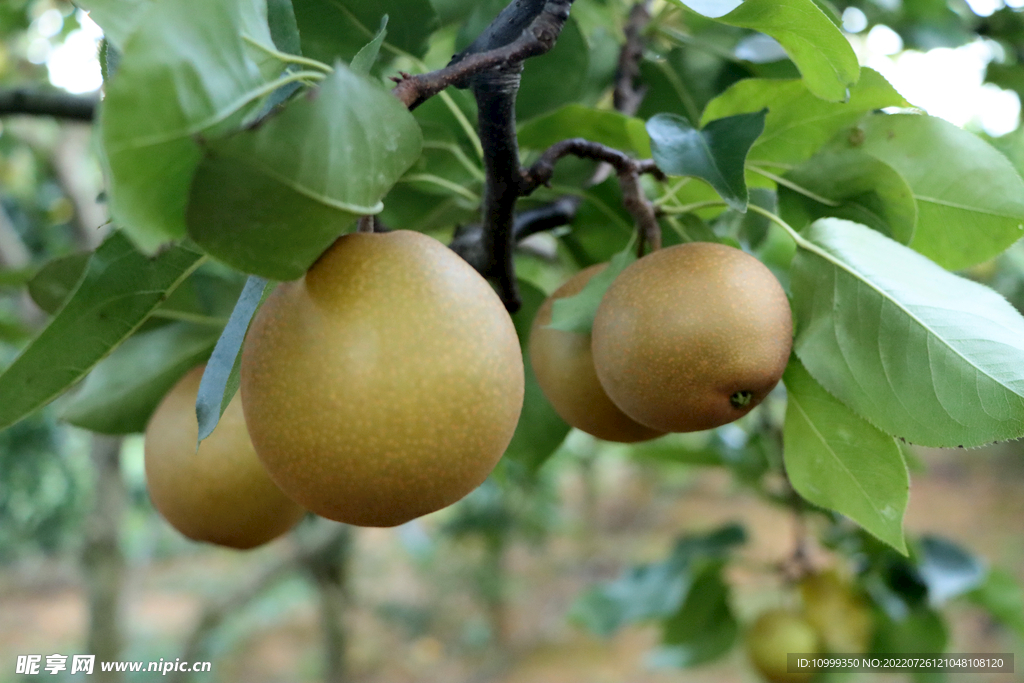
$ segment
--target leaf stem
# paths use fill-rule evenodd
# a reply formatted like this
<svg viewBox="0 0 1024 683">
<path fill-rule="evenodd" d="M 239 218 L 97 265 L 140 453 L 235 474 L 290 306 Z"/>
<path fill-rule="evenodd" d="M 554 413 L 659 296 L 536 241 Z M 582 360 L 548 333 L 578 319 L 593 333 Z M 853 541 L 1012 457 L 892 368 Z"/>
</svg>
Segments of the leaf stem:
<svg viewBox="0 0 1024 683">
<path fill-rule="evenodd" d="M 683 214 L 692 212 L 700 209 L 719 206 L 724 207 L 728 205 L 722 200 L 708 200 L 684 205 L 663 206 L 661 209 L 664 213 L 675 214 Z"/>
<path fill-rule="evenodd" d="M 447 179 L 433 174 L 425 173 L 409 174 L 403 177 L 399 182 L 425 182 L 435 184 L 461 196 L 469 200 L 475 204 L 479 204 L 481 199 L 479 195 L 456 183 Z"/>
<path fill-rule="evenodd" d="M 748 209 L 760 214 L 775 223 L 786 231 L 799 247 L 820 254 L 821 250 L 815 245 L 801 235 L 778 215 L 764 208 L 752 203 L 748 205 Z"/>
<path fill-rule="evenodd" d="M 659 207 L 676 198 L 676 196 L 680 190 L 693 179 L 688 177 L 683 177 L 676 183 L 664 194 L 656 199 L 652 200 L 652 204 L 657 207 Z"/>
<path fill-rule="evenodd" d="M 485 179 L 484 171 L 470 160 L 463 150 L 461 146 L 456 143 L 448 143 L 433 141 L 426 141 L 422 144 L 424 149 L 433 149 L 442 150 L 450 152 L 463 167 L 476 179 L 481 181 Z"/>
<path fill-rule="evenodd" d="M 241 36 L 244 41 L 280 61 L 284 63 L 306 66 L 321 71 L 325 74 L 329 74 L 333 72 L 333 68 L 326 64 L 317 60 L 282 52 L 265 45 L 243 33 Z"/>
<path fill-rule="evenodd" d="M 841 202 L 826 198 L 813 192 L 794 182 L 754 165 L 747 165 L 748 169 L 782 186 L 786 187 L 815 201 L 822 204 L 833 207 L 841 206 Z"/>
<path fill-rule="evenodd" d="M 833 260 L 816 245 L 808 240 L 779 216 L 771 211 L 750 202 L 747 209 L 763 216 L 785 230 L 794 241 L 798 247 L 818 254 L 830 260 Z M 680 206 L 663 207 L 662 211 L 666 213 L 677 214 L 689 213 L 701 209 L 716 206 L 727 207 L 727 203 L 722 200 L 709 200 Z"/>
</svg>

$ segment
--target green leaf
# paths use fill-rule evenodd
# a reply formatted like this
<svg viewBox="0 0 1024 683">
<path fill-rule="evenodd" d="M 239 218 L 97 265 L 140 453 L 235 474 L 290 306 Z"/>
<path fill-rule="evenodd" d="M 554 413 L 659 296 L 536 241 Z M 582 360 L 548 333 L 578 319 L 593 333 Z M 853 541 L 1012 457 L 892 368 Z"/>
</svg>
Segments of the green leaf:
<svg viewBox="0 0 1024 683">
<path fill-rule="evenodd" d="M 985 582 L 966 596 L 970 601 L 982 607 L 997 621 L 1015 632 L 1019 637 L 1024 638 L 1024 591 L 1019 583 L 1009 572 L 999 569 L 994 569 L 989 572 Z"/>
<path fill-rule="evenodd" d="M 369 73 L 377 59 L 382 44 L 387 34 L 386 28 L 389 18 L 386 14 L 382 18 L 380 24 L 380 28 L 371 41 L 361 48 L 353 58 L 350 66 L 353 72 L 364 75 Z"/>
<path fill-rule="evenodd" d="M 592 328 L 597 309 L 607 289 L 623 270 L 637 259 L 631 244 L 626 249 L 613 257 L 605 269 L 590 279 L 582 290 L 575 295 L 558 299 L 553 303 L 552 318 L 549 328 L 568 332 L 590 333 Z"/>
<path fill-rule="evenodd" d="M 671 228 L 671 232 L 665 232 L 663 236 L 663 246 L 695 242 L 719 242 L 720 238 L 713 228 L 693 212 L 672 217 L 668 217 L 667 221 Z M 744 214 L 732 211 L 732 214 L 744 217 L 751 215 L 750 213 Z"/>
<path fill-rule="evenodd" d="M 948 641 L 948 632 L 941 614 L 925 607 L 919 607 L 912 611 L 902 619 L 893 619 L 881 612 L 877 621 L 871 652 L 876 654 L 895 653 L 932 653 L 936 654 L 944 652 Z"/>
<path fill-rule="evenodd" d="M 748 161 L 768 161 L 795 164 L 808 159 L 839 132 L 854 124 L 866 113 L 886 107 L 907 107 L 911 105 L 878 72 L 866 67 L 861 70 L 860 80 L 852 89 L 849 101 L 844 104 L 830 103 L 817 98 L 802 80 L 748 79 L 739 81 L 709 103 L 705 109 L 701 120 L 705 123 L 726 116 L 768 109 L 764 131 L 750 150 Z"/>
<path fill-rule="evenodd" d="M 327 63 L 332 63 L 338 59 L 349 62 L 366 43 L 374 38 L 374 27 L 378 27 L 384 14 L 390 17 L 386 47 L 420 56 L 427 50 L 427 39 L 437 24 L 437 17 L 429 0 L 292 0 L 302 42 L 302 51 L 305 56 Z"/>
<path fill-rule="evenodd" d="M 609 637 L 626 624 L 669 616 L 685 598 L 689 585 L 685 567 L 669 562 L 632 567 L 617 580 L 588 591 L 575 602 L 570 611 L 569 618 L 601 637 Z"/>
<path fill-rule="evenodd" d="M 196 403 L 196 411 L 198 422 L 198 441 L 200 442 L 212 433 L 239 386 L 240 354 L 246 333 L 252 318 L 271 288 L 266 280 L 256 277 L 249 277 L 227 323 L 216 342 L 200 383 Z"/>
<path fill-rule="evenodd" d="M 572 224 L 572 231 L 559 237 L 575 261 L 581 268 L 608 261 L 631 244 L 636 234 L 633 217 L 623 208 L 621 190 L 617 177 L 609 177 L 604 182 L 586 189 L 579 194 L 582 200 Z M 712 189 L 702 183 L 690 183 L 703 187 L 711 197 L 716 197 Z"/>
<path fill-rule="evenodd" d="M 923 115 L 901 114 L 870 116 L 844 141 L 847 146 L 856 147 L 890 165 L 903 176 L 913 191 L 918 207 L 918 220 L 911 247 L 950 270 L 959 270 L 988 260 L 1000 253 L 1024 235 L 1024 183 L 1006 157 L 975 135 L 938 118 Z"/>
<path fill-rule="evenodd" d="M 986 287 L 950 273 L 923 256 L 867 227 L 830 217 L 813 223 L 793 262 L 791 284 L 797 328 L 794 349 L 810 374 L 837 398 L 883 431 L 921 445 L 971 447 L 1024 435 L 1024 319 L 1005 299 Z"/>
<path fill-rule="evenodd" d="M 525 389 L 523 409 L 514 434 L 504 456 L 521 463 L 531 475 L 540 468 L 561 444 L 570 430 L 570 426 L 559 416 L 543 394 L 533 372 L 528 349 L 530 329 L 537 311 L 546 299 L 544 292 L 528 282 L 520 280 L 519 287 L 522 303 L 520 310 L 512 316 L 523 353 L 525 376 Z"/>
<path fill-rule="evenodd" d="M 52 400 L 82 378 L 99 362 L 133 333 L 160 304 L 204 260 L 202 255 L 181 246 L 170 248 L 151 258 L 139 253 L 121 232 L 114 232 L 93 254 L 81 285 L 49 324 L 0 377 L 0 394 L 5 398 L 0 404 L 0 429 L 11 425 Z"/>
<path fill-rule="evenodd" d="M 10 344 L 19 345 L 31 339 L 34 331 L 27 327 L 22 321 L 17 319 L 12 315 L 4 311 L 0 311 L 0 342 Z"/>
<path fill-rule="evenodd" d="M 0 287 L 20 289 L 22 287 L 27 286 L 37 273 L 37 271 L 34 267 L 28 266 L 23 268 L 0 268 Z"/>
<path fill-rule="evenodd" d="M 629 453 L 630 457 L 666 463 L 706 466 L 722 466 L 732 454 L 726 454 L 732 448 L 713 430 L 706 439 L 706 434 L 669 434 L 659 438 L 629 445 Z"/>
<path fill-rule="evenodd" d="M 688 668 L 709 662 L 722 656 L 730 650 L 735 642 L 739 631 L 739 625 L 729 603 L 729 587 L 722 577 L 722 564 L 713 564 L 700 572 L 694 580 L 681 607 L 663 623 L 662 645 L 649 656 L 649 663 L 655 667 Z"/>
<path fill-rule="evenodd" d="M 518 143 L 525 148 L 542 150 L 564 139 L 580 137 L 618 149 L 632 151 L 640 157 L 651 157 L 650 140 L 642 120 L 613 111 L 601 110 L 575 103 L 566 105 L 548 114 L 538 117 L 518 128 Z"/>
<path fill-rule="evenodd" d="M 939 607 L 953 598 L 958 597 L 979 587 L 986 580 L 987 568 L 981 560 L 950 540 L 936 536 L 928 535 L 921 538 L 918 544 L 917 570 L 928 589 L 929 604 L 933 607 Z"/>
<path fill-rule="evenodd" d="M 917 206 L 911 188 L 898 172 L 887 164 L 864 152 L 855 149 L 840 151 L 823 151 L 784 175 L 784 179 L 793 185 L 779 184 L 779 200 L 781 213 L 792 226 L 803 226 L 819 218 L 831 216 L 856 222 L 872 228 L 902 244 L 909 244 L 913 237 L 917 216 Z"/>
<path fill-rule="evenodd" d="M 137 29 L 125 41 L 119 67 L 110 81 L 98 116 L 102 158 L 108 183 L 107 199 L 114 219 L 144 251 L 151 252 L 165 242 L 185 235 L 185 207 L 191 178 L 202 156 L 197 138 L 215 138 L 241 123 L 245 115 L 254 111 L 268 91 L 268 78 L 280 73 L 283 66 L 243 40 L 240 30 L 258 44 L 273 48 L 264 13 L 259 15 L 259 1 L 209 2 L 205 0 L 176 0 L 149 4 L 140 16 Z"/>
<path fill-rule="evenodd" d="M 653 440 L 629 445 L 629 455 L 634 458 L 649 459 L 664 463 L 706 466 L 722 466 L 730 468 L 742 481 L 757 481 L 768 469 L 768 463 L 764 451 L 764 442 L 756 435 L 743 443 L 736 443 L 735 439 L 725 440 L 717 430 L 708 433 L 670 434 Z"/>
<path fill-rule="evenodd" d="M 104 38 L 109 41 L 120 50 L 133 30 L 139 17 L 152 0 L 76 0 L 76 5 L 87 12 L 90 18 L 103 29 Z"/>
<path fill-rule="evenodd" d="M 516 112 L 519 119 L 525 121 L 581 99 L 587 84 L 590 54 L 588 44 L 575 20 L 571 17 L 565 24 L 553 49 L 543 55 L 527 60 L 524 67 L 520 88 L 516 97 Z"/>
<path fill-rule="evenodd" d="M 750 147 L 763 131 L 766 111 L 751 114 L 744 114 L 717 119 L 708 123 L 700 130 L 696 129 L 683 117 L 673 114 L 658 114 L 647 122 L 647 130 L 650 136 L 654 160 L 660 169 L 668 175 L 698 177 L 710 184 L 732 209 L 745 213 L 748 201 L 748 192 L 744 176 L 744 166 Z"/>
<path fill-rule="evenodd" d="M 446 24 L 457 21 L 462 22 L 472 13 L 474 8 L 479 4 L 479 0 L 431 0 L 431 3 L 437 13 L 442 24 Z"/>
<path fill-rule="evenodd" d="M 258 127 L 210 144 L 192 184 L 187 213 L 189 235 L 213 256 L 242 271 L 277 280 L 298 279 L 329 245 L 360 215 L 380 213 L 382 197 L 420 155 L 422 139 L 416 120 L 396 98 L 368 79 L 339 64 L 313 96 L 296 99 Z"/>
<path fill-rule="evenodd" d="M 747 0 L 727 14 L 716 17 L 717 21 L 729 25 L 756 30 L 775 38 L 784 48 L 799 70 L 810 91 L 820 98 L 829 101 L 840 102 L 848 100 L 849 90 L 858 80 L 859 68 L 857 58 L 845 36 L 811 0 Z M 698 3 L 675 0 L 678 4 L 699 7 Z"/>
<path fill-rule="evenodd" d="M 301 42 L 293 7 L 291 0 L 267 0 L 267 10 L 268 24 L 273 42 L 277 49 L 288 54 L 301 55 Z"/>
<path fill-rule="evenodd" d="M 794 357 L 787 368 L 784 377 L 788 400 L 784 432 L 784 454 L 787 474 L 795 490 L 804 498 L 816 505 L 842 513 L 882 540 L 903 553 L 907 552 L 902 526 L 909 495 L 909 477 L 899 448 L 894 439 L 873 427 L 829 394 L 817 383 Z"/>
<path fill-rule="evenodd" d="M 44 311 L 52 315 L 57 312 L 78 286 L 86 270 L 92 254 L 88 251 L 52 259 L 43 266 L 28 283 L 28 291 L 34 302 Z"/>
<path fill-rule="evenodd" d="M 709 565 L 720 567 L 724 558 L 737 546 L 745 542 L 746 536 L 742 527 L 731 523 L 705 534 L 694 534 L 679 538 L 671 555 L 663 562 L 636 566 L 629 569 L 618 579 L 590 590 L 575 602 L 570 612 L 570 618 L 600 636 L 607 637 L 626 624 L 669 617 L 684 605 L 705 568 Z"/>
<path fill-rule="evenodd" d="M 186 372 L 204 361 L 210 353 L 220 331 L 216 327 L 176 323 L 131 336 L 92 370 L 75 393 L 60 404 L 59 417 L 78 427 L 106 434 L 126 434 L 144 431 L 150 417 L 166 394 Z"/>
</svg>

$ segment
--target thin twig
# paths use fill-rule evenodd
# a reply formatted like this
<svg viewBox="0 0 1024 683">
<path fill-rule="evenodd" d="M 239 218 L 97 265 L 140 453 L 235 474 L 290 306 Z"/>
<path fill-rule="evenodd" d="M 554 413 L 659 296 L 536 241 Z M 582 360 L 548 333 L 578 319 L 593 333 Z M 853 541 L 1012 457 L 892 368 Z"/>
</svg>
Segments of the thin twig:
<svg viewBox="0 0 1024 683">
<path fill-rule="evenodd" d="M 530 168 L 523 170 L 524 194 L 528 194 L 542 185 L 547 185 L 553 176 L 555 163 L 564 156 L 571 155 L 607 163 L 616 171 L 623 196 L 624 207 L 634 217 L 641 238 L 639 249 L 642 255 L 645 245 L 652 251 L 661 247 L 661 231 L 657 219 L 657 209 L 647 198 L 640 183 L 640 175 L 650 174 L 659 180 L 666 180 L 665 176 L 651 160 L 636 160 L 616 149 L 580 138 L 575 138 L 562 141 L 548 148 Z"/>
<path fill-rule="evenodd" d="M 522 212 L 516 216 L 513 227 L 514 238 L 517 243 L 534 234 L 551 230 L 569 224 L 574 218 L 583 199 L 573 196 L 564 196 L 550 204 Z"/>
<path fill-rule="evenodd" d="M 613 101 L 615 109 L 629 116 L 633 116 L 638 111 L 647 91 L 646 87 L 637 83 L 640 76 L 640 64 L 644 53 L 643 32 L 651 18 L 649 10 L 650 0 L 634 4 L 624 29 L 626 41 L 621 50 L 616 74 Z"/>
<path fill-rule="evenodd" d="M 512 229 L 514 242 L 518 243 L 532 235 L 569 224 L 574 219 L 581 201 L 580 197 L 564 196 L 550 204 L 525 211 L 515 216 Z M 485 249 L 483 224 L 477 223 L 461 227 L 457 230 L 449 247 L 478 271 L 482 272 L 488 268 L 492 257 Z"/>
<path fill-rule="evenodd" d="M 553 48 L 569 15 L 572 0 L 521 0 L 512 2 L 481 36 L 485 41 L 480 39 L 443 69 L 413 76 L 402 72 L 392 93 L 411 110 L 417 107 L 431 97 L 452 85 L 465 86 L 472 76 L 490 71 L 507 69 L 529 58 L 543 54 Z M 518 27 L 526 17 L 532 17 L 525 29 L 510 42 L 502 43 L 503 39 L 511 37 L 508 30 L 501 30 L 502 26 Z"/>
<path fill-rule="evenodd" d="M 573 0 L 512 0 L 467 49 L 453 58 L 448 67 L 439 71 L 414 77 L 403 75 L 392 92 L 411 109 L 448 85 L 472 88 L 478 111 L 478 126 L 485 164 L 485 189 L 481 209 L 481 228 L 473 237 L 479 241 L 470 241 L 470 234 L 463 232 L 451 246 L 483 275 L 495 281 L 499 295 L 509 312 L 516 312 L 521 304 L 514 266 L 514 212 L 517 201 L 524 193 L 516 129 L 515 106 L 524 60 L 547 52 L 554 46 L 568 18 Z"/>
<path fill-rule="evenodd" d="M 375 216 L 371 215 L 364 215 L 359 218 L 357 226 L 357 232 L 362 233 L 375 233 Z"/>
</svg>

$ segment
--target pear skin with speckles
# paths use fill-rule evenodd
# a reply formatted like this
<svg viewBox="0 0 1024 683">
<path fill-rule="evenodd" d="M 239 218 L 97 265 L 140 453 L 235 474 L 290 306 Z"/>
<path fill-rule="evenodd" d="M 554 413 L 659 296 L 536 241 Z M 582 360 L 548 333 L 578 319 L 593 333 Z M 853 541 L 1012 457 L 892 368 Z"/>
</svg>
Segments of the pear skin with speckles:
<svg viewBox="0 0 1024 683">
<path fill-rule="evenodd" d="M 653 429 L 672 432 L 689 432 L 714 428 L 742 417 L 762 401 L 782 377 L 792 346 L 792 314 L 785 292 L 771 271 L 755 258 L 738 249 L 715 243 L 699 242 L 673 246 L 653 252 L 627 267 L 608 289 L 597 310 L 592 331 L 592 351 L 599 381 L 613 402 L 632 419 Z"/>
<path fill-rule="evenodd" d="M 323 517 L 359 526 L 392 527 L 454 503 L 481 484 L 502 456 L 515 430 L 523 404 L 524 374 L 521 350 L 512 320 L 494 290 L 472 267 L 438 241 L 416 232 L 397 231 L 380 234 L 355 233 L 341 237 L 311 268 L 303 279 L 278 285 L 255 316 L 244 344 L 241 365 L 241 390 L 246 419 L 258 456 L 281 489 L 304 507 Z"/>
<path fill-rule="evenodd" d="M 249 549 L 263 544 L 287 532 L 305 515 L 306 511 L 282 493 L 272 481 L 258 459 L 247 432 L 240 397 L 236 395 L 230 402 L 213 433 L 196 448 L 198 429 L 195 408 L 203 367 L 198 367 L 186 374 L 164 398 L 148 423 L 145 434 L 145 473 L 151 501 L 164 518 L 180 532 L 189 538 L 238 549 Z"/>
<path fill-rule="evenodd" d="M 608 397 L 598 381 L 591 350 L 590 334 L 547 328 L 552 319 L 555 300 L 576 295 L 584 288 L 591 278 L 606 268 L 608 264 L 597 264 L 576 274 L 554 292 L 540 307 L 532 324 L 529 346 L 531 364 L 541 390 L 559 415 L 572 426 L 604 440 L 625 443 L 633 443 L 659 437 L 664 433 L 639 424 L 623 413 Z"/>
</svg>

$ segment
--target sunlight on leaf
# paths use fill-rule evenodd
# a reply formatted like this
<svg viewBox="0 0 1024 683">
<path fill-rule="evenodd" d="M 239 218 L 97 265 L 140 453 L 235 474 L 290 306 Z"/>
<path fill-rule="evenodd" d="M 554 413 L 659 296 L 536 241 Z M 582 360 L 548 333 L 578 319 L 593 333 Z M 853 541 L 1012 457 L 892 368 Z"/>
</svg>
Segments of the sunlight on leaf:
<svg viewBox="0 0 1024 683">
<path fill-rule="evenodd" d="M 776 39 L 784 48 L 799 70 L 809 90 L 822 99 L 835 102 L 845 102 L 849 96 L 849 90 L 857 81 L 859 74 L 858 60 L 849 42 L 843 34 L 812 0 L 747 0 L 726 14 L 713 17 L 723 24 L 759 31 Z M 695 10 L 699 12 L 698 3 L 676 0 L 679 5 L 693 4 Z M 699 5 L 706 7 L 709 3 L 703 1 Z M 724 8 L 724 3 L 714 3 Z"/>
<path fill-rule="evenodd" d="M 937 447 L 974 446 L 1024 436 L 1024 319 L 1003 297 L 986 287 L 953 274 L 914 251 L 862 225 L 828 217 L 815 222 L 805 234 L 811 243 L 797 252 L 792 269 L 793 304 L 797 325 L 794 349 L 811 375 L 836 397 L 882 431 L 917 444 Z"/>
</svg>

